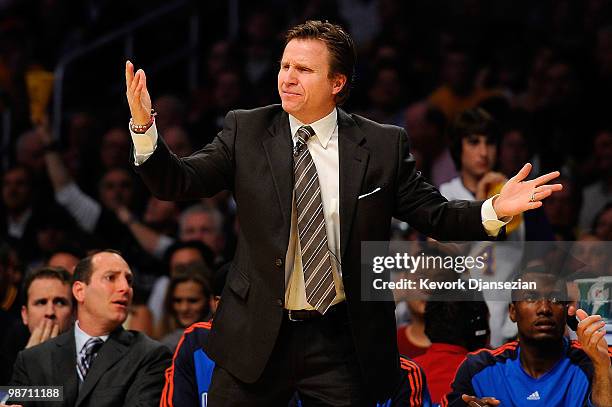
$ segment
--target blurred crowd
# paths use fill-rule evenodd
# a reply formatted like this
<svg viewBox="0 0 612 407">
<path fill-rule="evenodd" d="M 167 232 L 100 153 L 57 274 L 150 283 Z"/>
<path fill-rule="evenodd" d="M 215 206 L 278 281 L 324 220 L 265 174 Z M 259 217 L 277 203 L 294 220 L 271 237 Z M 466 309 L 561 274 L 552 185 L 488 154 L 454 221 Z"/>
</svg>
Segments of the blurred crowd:
<svg viewBox="0 0 612 407">
<path fill-rule="evenodd" d="M 157 128 L 174 154 L 185 157 L 211 141 L 220 129 L 228 110 L 279 103 L 275 82 L 285 29 L 307 19 L 326 19 L 346 26 L 357 43 L 359 56 L 354 89 L 344 109 L 379 122 L 405 127 L 419 169 L 437 188 L 459 177 L 475 199 L 493 194 L 496 182 L 514 175 L 526 161 L 534 164 L 533 176 L 556 169 L 561 170 L 564 190 L 544 202 L 532 240 L 612 240 L 612 122 L 608 101 L 612 88 L 612 0 L 561 0 L 555 1 L 485 0 L 304 0 L 287 2 L 272 0 L 265 2 L 238 1 L 239 30 L 232 36 L 228 31 L 229 13 L 226 2 L 192 2 L 187 13 L 199 15 L 198 88 L 189 90 L 184 82 L 185 61 L 171 62 L 151 73 Z M 131 145 L 122 76 L 125 59 L 122 44 L 111 45 L 72 66 L 65 76 L 61 134 L 50 133 L 49 104 L 41 111 L 31 87 L 37 72 L 53 70 L 63 56 L 165 3 L 161 1 L 111 1 L 12 0 L 0 2 L 0 112 L 10 113 L 10 137 L 2 162 L 0 213 L 0 308 L 20 323 L 27 272 L 42 265 L 63 267 L 71 273 L 78 260 L 95 249 L 108 248 L 119 250 L 134 272 L 135 305 L 126 323 L 174 347 L 185 327 L 210 318 L 222 285 L 224 265 L 232 259 L 239 221 L 229 192 L 198 202 L 164 202 L 151 197 L 130 166 Z M 138 65 L 151 65 L 171 54 L 185 30 L 185 14 L 144 29 L 135 39 L 136 56 L 128 56 Z M 466 148 L 455 145 L 448 130 L 463 111 L 479 107 L 496 122 L 496 136 L 484 141 L 484 153 L 462 158 Z M 421 239 L 408 225 L 393 224 L 396 239 Z M 431 342 L 422 335 L 412 339 L 427 348 Z"/>
</svg>

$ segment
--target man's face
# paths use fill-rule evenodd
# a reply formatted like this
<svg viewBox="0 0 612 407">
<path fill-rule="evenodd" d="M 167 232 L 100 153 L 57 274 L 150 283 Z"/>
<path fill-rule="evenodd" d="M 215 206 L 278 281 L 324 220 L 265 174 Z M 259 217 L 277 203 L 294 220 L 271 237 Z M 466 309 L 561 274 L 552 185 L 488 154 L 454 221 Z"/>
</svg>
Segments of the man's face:
<svg viewBox="0 0 612 407">
<path fill-rule="evenodd" d="M 189 264 L 197 262 L 204 262 L 202 255 L 197 249 L 190 247 L 184 247 L 186 248 L 179 249 L 174 252 L 170 259 L 170 272 L 171 274 L 176 270 L 178 266 Z"/>
<path fill-rule="evenodd" d="M 32 282 L 28 290 L 28 301 L 26 305 L 22 307 L 21 314 L 23 322 L 28 328 L 30 333 L 47 319 L 51 320 L 59 325 L 59 332 L 63 332 L 68 329 L 71 323 L 72 311 L 72 297 L 70 284 L 64 283 L 60 280 L 56 278 L 49 278 L 45 277 L 36 279 Z"/>
<path fill-rule="evenodd" d="M 126 130 L 122 128 L 114 128 L 107 132 L 103 137 L 100 150 L 100 158 L 104 168 L 109 168 L 126 166 L 128 162 L 125 154 L 130 148 L 130 137 Z"/>
<path fill-rule="evenodd" d="M 89 321 L 93 321 L 107 332 L 111 332 L 126 320 L 133 295 L 132 281 L 133 275 L 128 265 L 122 257 L 114 253 L 102 252 L 95 255 L 92 259 L 92 274 L 89 283 L 75 282 L 73 290 L 75 297 L 79 303 L 78 314 L 79 321 L 84 318 Z"/>
<path fill-rule="evenodd" d="M 479 179 L 482 177 L 493 168 L 495 162 L 496 148 L 495 144 L 489 142 L 486 136 L 482 135 L 470 135 L 462 139 L 461 171 L 465 172 L 471 176 Z"/>
<path fill-rule="evenodd" d="M 524 136 L 519 130 L 512 130 L 504 134 L 500 148 L 500 152 L 499 163 L 501 171 L 506 174 L 515 174 L 529 159 L 529 149 Z"/>
<path fill-rule="evenodd" d="M 47 261 L 47 266 L 54 267 L 61 267 L 65 269 L 72 275 L 74 272 L 74 270 L 80 259 L 70 253 L 64 252 L 57 252 L 49 258 L 48 263 Z"/>
<path fill-rule="evenodd" d="M 509 315 L 511 320 L 517 324 L 520 339 L 534 343 L 556 341 L 560 341 L 564 334 L 566 322 L 567 303 L 564 301 L 566 296 L 560 282 L 553 276 L 547 275 L 528 275 L 521 280 L 534 282 L 538 285 L 536 290 L 523 290 L 518 294 L 517 301 L 513 301 L 509 307 Z"/>
<path fill-rule="evenodd" d="M 116 169 L 110 171 L 105 174 L 100 184 L 100 189 L 99 193 L 101 202 L 107 209 L 114 210 L 122 206 L 129 206 L 132 201 L 132 180 L 126 171 L 121 169 Z"/>
<path fill-rule="evenodd" d="M 215 224 L 213 217 L 210 214 L 202 212 L 197 212 L 189 215 L 185 218 L 181 226 L 180 236 L 180 240 L 183 241 L 198 240 L 202 242 L 217 254 L 222 250 L 223 243 L 219 228 Z"/>
<path fill-rule="evenodd" d="M 3 178 L 2 191 L 2 196 L 4 203 L 8 210 L 13 211 L 18 211 L 26 209 L 30 205 L 32 189 L 29 178 L 24 169 L 17 168 L 5 173 Z"/>
<path fill-rule="evenodd" d="M 334 78 L 329 78 L 329 67 L 330 55 L 325 43 L 319 40 L 307 39 L 293 39 L 286 46 L 282 57 L 280 69 L 278 75 L 278 90 L 282 103 L 283 109 L 297 118 L 304 123 L 309 124 L 323 117 L 331 112 L 335 105 L 335 95 L 340 92 L 346 81 L 346 76 L 338 75 Z"/>
</svg>

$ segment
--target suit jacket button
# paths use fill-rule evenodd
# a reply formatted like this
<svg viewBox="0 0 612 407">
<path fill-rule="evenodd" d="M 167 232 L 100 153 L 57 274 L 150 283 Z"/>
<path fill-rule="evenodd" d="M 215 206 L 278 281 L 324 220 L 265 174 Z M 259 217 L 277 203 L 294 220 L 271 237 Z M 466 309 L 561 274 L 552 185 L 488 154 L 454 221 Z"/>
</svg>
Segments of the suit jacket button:
<svg viewBox="0 0 612 407">
<path fill-rule="evenodd" d="M 277 305 L 281 307 L 285 306 L 284 305 L 284 303 L 282 299 L 277 299 Z"/>
<path fill-rule="evenodd" d="M 281 258 L 277 258 L 275 261 L 275 265 L 278 267 L 281 267 L 283 264 L 283 260 Z"/>
</svg>

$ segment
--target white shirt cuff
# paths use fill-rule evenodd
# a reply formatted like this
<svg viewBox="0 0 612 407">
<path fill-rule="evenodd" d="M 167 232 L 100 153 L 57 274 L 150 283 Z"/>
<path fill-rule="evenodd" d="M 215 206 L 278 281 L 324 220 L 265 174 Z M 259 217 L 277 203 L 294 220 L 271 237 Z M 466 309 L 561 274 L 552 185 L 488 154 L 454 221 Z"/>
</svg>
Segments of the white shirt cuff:
<svg viewBox="0 0 612 407">
<path fill-rule="evenodd" d="M 152 125 L 144 134 L 138 134 L 130 131 L 134 146 L 134 162 L 136 166 L 140 165 L 146 161 L 153 153 L 155 150 L 157 143 L 158 136 L 155 121 Z"/>
<path fill-rule="evenodd" d="M 499 219 L 493 207 L 493 200 L 500 194 L 498 194 L 484 201 L 484 202 L 481 208 L 481 217 L 483 226 L 485 229 L 487 234 L 492 237 L 496 237 L 499 233 L 500 229 L 512 220 L 513 217 L 511 216 Z"/>
</svg>

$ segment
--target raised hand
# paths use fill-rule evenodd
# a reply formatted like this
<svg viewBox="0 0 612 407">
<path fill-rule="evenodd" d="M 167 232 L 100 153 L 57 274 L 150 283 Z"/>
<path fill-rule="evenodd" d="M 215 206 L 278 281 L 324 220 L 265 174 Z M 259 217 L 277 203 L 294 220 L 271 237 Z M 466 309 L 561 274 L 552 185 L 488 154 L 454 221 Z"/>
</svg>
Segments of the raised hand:
<svg viewBox="0 0 612 407">
<path fill-rule="evenodd" d="M 59 333 L 59 325 L 56 321 L 49 319 L 45 318 L 38 326 L 33 329 L 32 333 L 28 342 L 26 345 L 26 349 L 35 346 L 44 342 L 51 338 L 55 338 Z"/>
<path fill-rule="evenodd" d="M 134 124 L 139 125 L 145 125 L 149 123 L 151 115 L 151 110 L 152 106 L 150 96 L 146 84 L 146 76 L 143 70 L 139 69 L 134 75 L 134 65 L 128 60 L 126 63 L 125 73 L 126 81 L 126 94 L 132 118 Z"/>
<path fill-rule="evenodd" d="M 542 200 L 549 196 L 553 193 L 562 189 L 562 184 L 553 184 L 547 185 L 548 182 L 558 177 L 560 173 L 556 171 L 543 175 L 533 180 L 524 181 L 529 174 L 532 168 L 531 164 L 527 163 L 520 171 L 505 184 L 500 193 L 493 203 L 494 210 L 499 218 L 517 215 L 528 210 L 539 208 L 542 204 Z"/>
<path fill-rule="evenodd" d="M 606 336 L 605 321 L 598 315 L 593 315 L 589 316 L 583 309 L 577 309 L 576 314 L 580 321 L 576 332 L 583 350 L 592 361 L 594 365 L 598 365 L 603 367 L 610 368 L 611 364 L 610 356 L 607 343 L 604 337 Z"/>
</svg>

